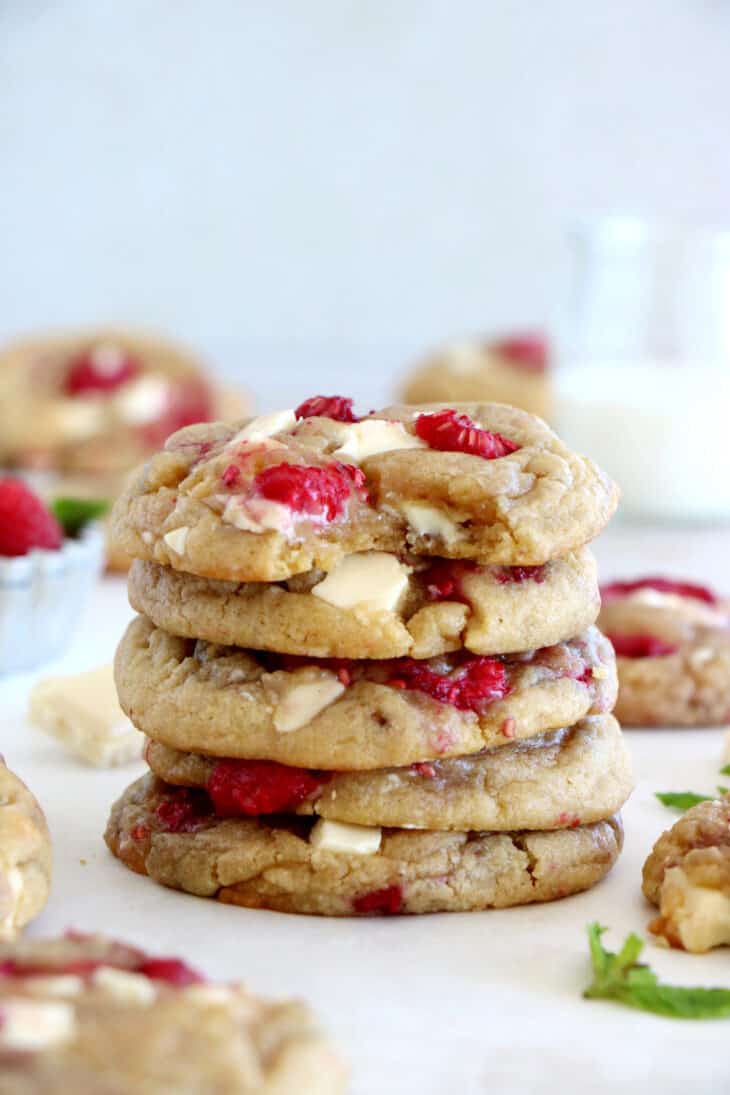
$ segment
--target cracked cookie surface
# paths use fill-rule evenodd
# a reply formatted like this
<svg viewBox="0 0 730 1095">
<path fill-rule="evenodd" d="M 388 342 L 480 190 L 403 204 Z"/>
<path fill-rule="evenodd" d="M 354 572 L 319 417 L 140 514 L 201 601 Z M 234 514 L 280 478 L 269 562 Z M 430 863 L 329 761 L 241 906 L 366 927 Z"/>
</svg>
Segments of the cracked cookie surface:
<svg viewBox="0 0 730 1095">
<path fill-rule="evenodd" d="M 233 583 L 200 578 L 151 562 L 135 561 L 130 571 L 129 594 L 132 607 L 171 634 L 229 645 L 319 657 L 361 658 L 430 657 L 464 647 L 475 653 L 489 655 L 546 647 L 581 633 L 595 621 L 600 605 L 594 557 L 585 549 L 535 568 L 480 567 L 470 563 L 411 557 L 402 562 L 394 556 L 374 553 L 346 557 L 327 583 L 324 571 L 313 571 L 279 583 Z"/>
<path fill-rule="evenodd" d="M 621 809 L 633 786 L 630 758 L 617 721 L 611 716 L 595 716 L 573 726 L 474 755 L 370 772 L 308 772 L 293 798 L 287 799 L 288 789 L 273 801 L 277 808 L 353 824 L 443 830 L 504 830 L 568 828 L 610 817 Z M 271 799 L 264 799 L 264 808 L 257 807 L 258 795 L 248 793 L 249 780 L 261 779 L 259 762 L 250 763 L 182 752 L 150 741 L 145 756 L 152 771 L 168 785 L 207 790 L 218 816 L 250 816 L 270 812 Z M 299 771 L 268 764 L 262 778 L 274 781 L 281 774 L 288 785 Z M 183 794 L 180 806 L 184 811 L 186 800 Z"/>
<path fill-rule="evenodd" d="M 319 664 L 280 655 L 268 655 L 171 636 L 140 616 L 129 625 L 116 653 L 115 674 L 121 706 L 136 726 L 154 740 L 187 752 L 200 752 L 226 757 L 261 758 L 296 766 L 329 769 L 376 769 L 470 753 L 572 724 L 589 715 L 611 710 L 616 694 L 615 662 L 609 642 L 593 627 L 573 641 L 525 654 L 486 659 L 461 652 L 422 662 L 405 659 Z"/>
<path fill-rule="evenodd" d="M 116 505 L 113 520 L 115 538 L 128 555 L 205 577 L 229 581 L 278 581 L 315 569 L 329 571 L 346 555 L 369 550 L 466 559 L 503 565 L 538 565 L 585 545 L 603 528 L 616 507 L 617 487 L 588 459 L 572 453 L 541 420 L 502 404 L 465 404 L 444 412 L 471 423 L 452 444 L 497 440 L 495 458 L 432 447 L 422 439 L 421 419 L 437 415 L 438 406 L 395 406 L 351 424 L 320 416 L 296 420 L 292 411 L 232 424 L 220 423 L 183 430 L 168 439 L 165 449 L 140 470 Z"/>
<path fill-rule="evenodd" d="M 618 817 L 566 831 L 506 833 L 421 832 L 398 829 L 384 830 L 378 850 L 371 855 L 336 852 L 310 844 L 311 821 L 305 818 L 229 820 L 200 816 L 186 832 L 168 832 L 160 818 L 160 808 L 175 792 L 150 774 L 133 784 L 113 807 L 105 838 L 112 852 L 133 870 L 169 887 L 236 905 L 318 915 L 345 916 L 381 913 L 418 913 L 479 910 L 557 899 L 591 887 L 607 874 L 621 850 L 622 832 Z"/>
</svg>

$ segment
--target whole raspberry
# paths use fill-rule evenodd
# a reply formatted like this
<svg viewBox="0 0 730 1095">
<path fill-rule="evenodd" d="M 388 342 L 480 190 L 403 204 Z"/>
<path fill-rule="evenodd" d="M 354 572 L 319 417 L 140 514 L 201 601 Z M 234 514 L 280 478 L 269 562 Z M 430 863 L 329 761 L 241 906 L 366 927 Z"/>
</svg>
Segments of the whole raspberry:
<svg viewBox="0 0 730 1095">
<path fill-rule="evenodd" d="M 447 674 L 437 673 L 422 662 L 407 658 L 399 659 L 393 662 L 394 671 L 392 679 L 388 682 L 391 686 L 424 692 L 436 700 L 463 710 L 482 711 L 491 703 L 504 698 L 510 689 L 507 673 L 503 663 L 494 657 L 468 656 L 458 668 Z"/>
<path fill-rule="evenodd" d="M 538 334 L 528 334 L 503 339 L 492 343 L 489 348 L 501 357 L 518 367 L 534 372 L 544 372 L 548 366 L 548 346 L 545 338 Z"/>
<path fill-rule="evenodd" d="M 124 350 L 114 345 L 102 344 L 85 349 L 70 362 L 64 384 L 65 391 L 71 395 L 95 394 L 112 392 L 136 377 L 139 372 L 139 365 L 134 357 Z"/>
<path fill-rule="evenodd" d="M 325 522 L 330 522 L 342 516 L 353 493 L 358 493 L 362 498 L 365 487 L 365 477 L 361 470 L 353 466 L 335 462 L 327 466 L 321 467 L 280 463 L 264 469 L 255 479 L 255 487 L 259 494 L 265 498 L 285 505 L 297 513 L 302 513 Z"/>
<path fill-rule="evenodd" d="M 616 582 L 601 586 L 601 595 L 603 600 L 607 601 L 630 595 L 635 592 L 648 589 L 663 593 L 675 594 L 680 596 L 699 600 L 712 605 L 717 604 L 718 598 L 709 588 L 697 584 L 652 576 L 632 581 Z"/>
<path fill-rule="evenodd" d="M 301 419 L 313 417 L 326 417 L 340 422 L 351 423 L 359 421 L 352 408 L 354 401 L 350 398 L 339 396 L 326 396 L 319 395 L 310 398 L 301 403 L 295 410 L 296 419 Z"/>
<path fill-rule="evenodd" d="M 389 887 L 367 893 L 353 900 L 353 910 L 360 915 L 380 914 L 385 915 L 397 915 L 402 911 L 403 901 L 403 892 L 401 886 L 394 885 Z"/>
<path fill-rule="evenodd" d="M 499 434 L 482 429 L 467 416 L 459 413 L 453 409 L 445 409 L 441 411 L 419 415 L 415 423 L 416 434 L 432 448 L 440 451 L 461 452 L 490 460 L 502 457 L 518 450 L 520 446 Z"/>
<path fill-rule="evenodd" d="M 63 534 L 59 523 L 33 491 L 18 478 L 0 478 L 0 556 L 13 557 L 25 555 L 34 549 L 59 550 L 63 541 Z"/>
<path fill-rule="evenodd" d="M 608 637 L 614 647 L 617 656 L 629 658 L 658 657 L 669 656 L 677 652 L 678 648 L 675 644 L 668 643 L 654 636 L 646 634 L 609 634 Z"/>
<path fill-rule="evenodd" d="M 218 817 L 251 817 L 293 810 L 304 800 L 325 784 L 329 776 L 303 769 L 290 767 L 274 762 L 250 760 L 221 760 L 215 766 L 208 780 L 207 789 Z"/>
</svg>

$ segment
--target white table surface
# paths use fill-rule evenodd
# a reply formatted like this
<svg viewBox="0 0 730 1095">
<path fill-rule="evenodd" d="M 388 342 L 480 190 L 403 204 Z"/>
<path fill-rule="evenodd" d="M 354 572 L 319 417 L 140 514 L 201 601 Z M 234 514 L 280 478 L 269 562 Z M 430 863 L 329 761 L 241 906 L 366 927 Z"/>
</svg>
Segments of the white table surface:
<svg viewBox="0 0 730 1095">
<path fill-rule="evenodd" d="M 39 935 L 71 928 L 106 931 L 160 953 L 179 953 L 214 977 L 243 979 L 263 995 L 301 995 L 311 1002 L 351 1063 L 355 1095 L 511 1093 L 659 1092 L 664 1095 L 730 1090 L 729 1021 L 680 1022 L 655 1017 L 607 1003 L 583 1001 L 580 992 L 590 978 L 584 925 L 595 919 L 610 926 L 607 942 L 613 949 L 631 929 L 645 935 L 651 912 L 640 894 L 640 868 L 655 838 L 677 817 L 652 797 L 658 789 L 712 790 L 719 779 L 724 730 L 635 730 L 627 734 L 636 766 L 637 788 L 625 810 L 626 850 L 609 878 L 589 893 L 548 905 L 461 915 L 340 921 L 238 909 L 168 891 L 128 871 L 108 854 L 101 838 L 110 803 L 143 769 L 142 764 L 101 772 L 79 765 L 25 722 L 26 697 L 37 673 L 0 679 L 0 745 L 9 763 L 31 786 L 46 810 L 55 843 L 56 869 L 51 903 L 30 930 Z M 730 533 L 617 529 L 603 536 L 597 547 L 605 578 L 656 572 L 690 576 L 725 587 Z M 109 660 L 130 612 L 121 579 L 103 580 L 67 654 L 41 674 L 81 670 Z M 679 983 L 730 985 L 730 962 L 727 950 L 698 958 L 648 945 L 648 958 L 664 979 Z"/>
</svg>

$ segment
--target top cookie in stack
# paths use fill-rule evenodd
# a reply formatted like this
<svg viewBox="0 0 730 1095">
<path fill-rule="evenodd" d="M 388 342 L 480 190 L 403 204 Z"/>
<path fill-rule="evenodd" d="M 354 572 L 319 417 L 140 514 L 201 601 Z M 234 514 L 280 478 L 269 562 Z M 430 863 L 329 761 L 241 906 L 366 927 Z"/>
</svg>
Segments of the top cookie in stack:
<svg viewBox="0 0 730 1095">
<path fill-rule="evenodd" d="M 615 666 L 611 646 L 592 625 L 599 609 L 595 564 L 584 546 L 605 525 L 617 503 L 617 489 L 588 459 L 572 454 L 539 419 L 504 405 L 393 407 L 357 420 L 348 399 L 316 397 L 297 408 L 240 423 L 193 427 L 176 433 L 131 483 L 114 510 L 115 536 L 135 561 L 130 576 L 130 599 L 140 614 L 121 642 L 115 666 L 122 707 L 151 739 L 147 758 L 155 774 L 130 788 L 114 809 L 106 839 L 119 858 L 166 883 L 242 904 L 325 914 L 477 908 L 553 898 L 591 884 L 604 874 L 619 852 L 620 832 L 613 816 L 630 790 L 630 771 L 618 727 L 608 714 L 615 699 Z M 315 826 L 292 815 L 321 815 Z M 540 877 L 541 857 L 553 867 Z"/>
</svg>

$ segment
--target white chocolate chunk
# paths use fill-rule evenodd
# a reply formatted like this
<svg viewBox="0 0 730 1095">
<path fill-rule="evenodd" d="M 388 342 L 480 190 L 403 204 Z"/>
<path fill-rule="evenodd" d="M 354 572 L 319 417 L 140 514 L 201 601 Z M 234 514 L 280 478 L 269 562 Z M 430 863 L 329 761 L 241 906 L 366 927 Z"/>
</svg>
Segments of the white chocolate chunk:
<svg viewBox="0 0 730 1095">
<path fill-rule="evenodd" d="M 144 737 L 125 716 L 118 703 L 111 666 L 104 666 L 89 672 L 65 677 L 49 678 L 39 681 L 32 690 L 29 701 L 29 717 L 31 722 L 54 737 L 72 753 L 96 767 L 110 767 L 141 758 Z"/>
<path fill-rule="evenodd" d="M 427 447 L 420 438 L 407 432 L 402 423 L 388 420 L 371 419 L 343 426 L 339 433 L 343 443 L 332 455 L 356 463 L 360 463 L 371 456 L 395 450 L 421 448 Z"/>
<path fill-rule="evenodd" d="M 35 976 L 26 978 L 24 985 L 25 991 L 34 995 L 60 997 L 80 995 L 84 984 L 82 978 L 75 975 L 61 974 L 56 976 Z"/>
<path fill-rule="evenodd" d="M 594 680 L 606 680 L 609 675 L 608 667 L 601 665 L 592 667 L 591 671 L 591 675 Z"/>
<path fill-rule="evenodd" d="M 259 533 L 267 531 L 276 531 L 286 535 L 291 532 L 293 525 L 293 514 L 291 509 L 284 504 L 261 498 L 242 499 L 232 495 L 227 501 L 222 516 L 223 520 L 244 531 Z"/>
<path fill-rule="evenodd" d="M 153 1003 L 157 997 L 157 988 L 152 980 L 141 974 L 108 966 L 102 966 L 95 971 L 93 978 L 93 985 L 122 1002 L 147 1006 Z"/>
<path fill-rule="evenodd" d="M 427 503 L 421 502 L 403 502 L 400 507 L 403 514 L 410 527 L 418 534 L 422 536 L 430 536 L 441 539 L 447 544 L 453 542 L 460 534 L 460 527 L 441 510 Z"/>
<path fill-rule="evenodd" d="M 293 429 L 297 420 L 293 409 L 285 409 L 255 418 L 237 433 L 227 445 L 232 446 L 242 442 L 260 441 L 273 435 Z"/>
<path fill-rule="evenodd" d="M 125 423 L 132 426 L 140 426 L 157 420 L 166 410 L 170 393 L 169 382 L 162 376 L 146 375 L 122 386 L 114 397 L 114 410 Z"/>
<path fill-rule="evenodd" d="M 284 695 L 275 708 L 273 720 L 275 728 L 278 732 L 286 733 L 300 729 L 338 698 L 345 690 L 345 686 L 334 673 L 327 670 L 321 670 L 315 679 L 293 684 Z"/>
<path fill-rule="evenodd" d="M 400 562 L 394 555 L 383 552 L 374 551 L 346 556 L 322 581 L 312 588 L 312 594 L 334 606 L 347 609 L 360 604 L 372 609 L 390 611 L 394 610 L 408 585 L 408 579 L 411 569 Z"/>
<path fill-rule="evenodd" d="M 722 945 L 730 944 L 730 899 L 723 891 L 692 885 L 681 867 L 673 867 L 666 871 L 661 890 L 661 914 L 669 921 L 685 949 L 692 952 L 701 953 Z"/>
<path fill-rule="evenodd" d="M 163 539 L 170 549 L 178 555 L 184 555 L 189 530 L 188 526 L 182 526 L 164 534 Z"/>
<path fill-rule="evenodd" d="M 76 1030 L 76 1018 L 74 1008 L 69 1004 L 57 1001 L 37 1001 L 20 998 L 9 998 L 2 1001 L 2 1022 L 0 1026 L 0 1048 L 22 1051 L 42 1050 L 61 1045 L 71 1040 Z"/>
<path fill-rule="evenodd" d="M 380 828 L 371 827 L 342 823 L 321 819 L 315 824 L 310 835 L 310 844 L 319 850 L 358 855 L 371 855 L 378 852 L 381 844 L 382 832 Z"/>
<path fill-rule="evenodd" d="M 713 659 L 714 653 L 713 648 L 704 646 L 705 647 L 700 647 L 692 651 L 689 657 L 689 661 L 693 668 L 699 668 Z"/>
</svg>

